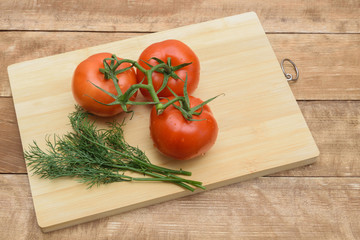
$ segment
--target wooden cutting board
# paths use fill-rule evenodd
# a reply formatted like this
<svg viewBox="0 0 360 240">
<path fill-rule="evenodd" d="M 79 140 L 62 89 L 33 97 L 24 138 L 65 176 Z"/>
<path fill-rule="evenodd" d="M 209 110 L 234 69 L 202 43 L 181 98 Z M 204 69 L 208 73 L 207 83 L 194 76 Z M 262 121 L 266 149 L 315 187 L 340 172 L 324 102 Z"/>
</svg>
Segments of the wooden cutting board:
<svg viewBox="0 0 360 240">
<path fill-rule="evenodd" d="M 225 94 L 209 104 L 218 122 L 219 132 L 216 144 L 206 155 L 188 162 L 171 161 L 160 154 L 153 148 L 149 133 L 149 108 L 142 106 L 135 107 L 135 114 L 132 120 L 125 116 L 128 120 L 124 130 L 128 142 L 144 150 L 153 163 L 176 169 L 180 168 L 193 172 L 192 179 L 202 181 L 208 190 L 218 187 L 312 163 L 319 154 L 317 147 L 289 87 L 269 42 L 255 13 L 243 14 L 106 44 L 16 64 L 9 66 L 8 71 L 22 143 L 25 150 L 34 139 L 42 145 L 47 134 L 64 133 L 69 130 L 67 115 L 74 110 L 74 102 L 71 92 L 71 82 L 73 71 L 79 63 L 91 55 L 100 52 L 114 52 L 117 56 L 136 60 L 144 48 L 153 43 L 167 39 L 178 39 L 190 46 L 198 55 L 201 65 L 201 78 L 199 87 L 193 95 L 205 99 L 223 93 Z M 29 179 L 38 223 L 43 231 L 50 231 L 112 215 L 191 194 L 191 192 L 171 184 L 161 183 L 115 183 L 88 190 L 85 186 L 71 179 L 43 180 L 29 173 Z M 125 115 L 120 115 L 116 118 L 122 119 Z"/>
</svg>

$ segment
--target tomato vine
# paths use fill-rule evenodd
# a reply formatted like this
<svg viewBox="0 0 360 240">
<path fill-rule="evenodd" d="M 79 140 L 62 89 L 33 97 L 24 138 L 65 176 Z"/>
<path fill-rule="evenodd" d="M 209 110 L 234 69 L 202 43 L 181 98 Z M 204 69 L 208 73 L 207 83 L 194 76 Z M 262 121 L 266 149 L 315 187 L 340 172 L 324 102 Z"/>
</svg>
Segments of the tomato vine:
<svg viewBox="0 0 360 240">
<path fill-rule="evenodd" d="M 157 65 L 152 65 L 148 64 L 151 68 L 147 70 L 141 66 L 138 62 L 130 59 L 118 59 L 114 53 L 111 58 L 106 58 L 103 60 L 104 68 L 100 68 L 99 71 L 104 74 L 104 78 L 112 80 L 117 91 L 117 96 L 92 83 L 96 87 L 113 98 L 115 100 L 108 104 L 100 102 L 95 99 L 94 100 L 101 104 L 109 106 L 116 105 L 120 105 L 125 113 L 133 112 L 128 110 L 128 105 L 144 105 L 148 104 L 155 105 L 158 114 L 161 114 L 168 106 L 172 105 L 178 109 L 186 120 L 191 121 L 200 121 L 193 118 L 193 115 L 201 115 L 201 112 L 196 111 L 203 108 L 202 107 L 219 96 L 218 95 L 207 100 L 198 105 L 190 108 L 189 97 L 187 89 L 187 76 L 184 81 L 174 72 L 192 63 L 184 63 L 177 66 L 171 66 L 171 58 L 168 58 L 167 64 L 160 59 L 154 58 L 158 63 Z M 118 82 L 117 75 L 131 69 L 133 66 L 143 73 L 147 79 L 147 85 L 141 82 L 137 84 L 132 85 L 127 91 L 123 93 L 120 88 Z M 167 86 L 167 82 L 170 76 L 184 82 L 184 86 L 183 90 L 184 96 L 179 96 Z M 140 89 L 146 89 L 150 94 L 153 101 L 140 102 L 129 100 Z M 155 72 L 159 72 L 165 75 L 164 80 L 160 89 L 156 91 L 153 85 L 152 78 L 152 74 Z M 174 98 L 163 105 L 160 100 L 157 94 L 166 87 L 173 94 Z M 130 63 L 131 66 L 118 70 L 117 69 L 124 63 Z M 179 102 L 179 106 L 174 104 L 175 102 Z"/>
</svg>

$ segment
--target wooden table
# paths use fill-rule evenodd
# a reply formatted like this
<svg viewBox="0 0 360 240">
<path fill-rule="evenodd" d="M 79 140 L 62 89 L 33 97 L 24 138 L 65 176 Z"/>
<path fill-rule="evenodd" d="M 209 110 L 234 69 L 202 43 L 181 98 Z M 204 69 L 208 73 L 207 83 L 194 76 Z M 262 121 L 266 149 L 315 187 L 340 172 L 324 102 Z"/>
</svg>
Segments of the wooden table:
<svg viewBox="0 0 360 240">
<path fill-rule="evenodd" d="M 3 0 L 0 5 L 0 130 L 0 239 L 255 239 L 259 238 L 308 239 L 360 239 L 360 28 L 360 1 L 267 1 L 214 1 L 121 1 L 61 1 L 21 1 Z M 256 11 L 279 60 L 287 57 L 294 60 L 301 72 L 299 81 L 290 85 L 321 153 L 316 164 L 209 191 L 65 229 L 45 234 L 38 228 L 32 202 L 7 72 L 7 66 L 14 63 L 150 33 L 241 13 L 250 11 Z"/>
</svg>

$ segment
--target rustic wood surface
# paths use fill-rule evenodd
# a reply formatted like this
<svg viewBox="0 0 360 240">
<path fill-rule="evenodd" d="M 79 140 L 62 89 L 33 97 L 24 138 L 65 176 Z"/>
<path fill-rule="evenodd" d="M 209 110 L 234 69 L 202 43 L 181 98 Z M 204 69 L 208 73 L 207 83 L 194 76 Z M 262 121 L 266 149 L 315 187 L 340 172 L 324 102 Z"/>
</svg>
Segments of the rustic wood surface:
<svg viewBox="0 0 360 240">
<path fill-rule="evenodd" d="M 360 109 L 360 19 L 360 2 L 356 0 L 348 1 L 273 1 L 269 2 L 257 1 L 135 1 L 56 1 L 14 1 L 6 0 L 0 2 L 0 133 L 0 239 L 265 239 L 360 239 L 359 217 L 360 213 Z M 46 234 L 42 233 L 37 226 L 22 153 L 20 140 L 6 68 L 13 63 L 91 46 L 171 28 L 241 13 L 249 11 L 256 11 L 279 60 L 287 56 L 295 61 L 301 72 L 300 80 L 290 85 L 321 152 L 317 164 L 292 170 L 153 206 Z"/>
</svg>

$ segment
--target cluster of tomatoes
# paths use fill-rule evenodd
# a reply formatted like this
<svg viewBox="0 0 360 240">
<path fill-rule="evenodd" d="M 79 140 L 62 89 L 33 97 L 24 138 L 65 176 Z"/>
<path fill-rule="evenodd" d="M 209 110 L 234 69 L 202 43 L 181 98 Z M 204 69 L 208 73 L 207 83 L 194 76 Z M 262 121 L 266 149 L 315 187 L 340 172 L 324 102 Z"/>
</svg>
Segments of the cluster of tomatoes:
<svg viewBox="0 0 360 240">
<path fill-rule="evenodd" d="M 113 55 L 109 53 L 99 53 L 91 56 L 79 64 L 74 73 L 72 84 L 73 95 L 78 104 L 87 111 L 98 116 L 110 117 L 120 113 L 127 109 L 124 105 L 117 104 L 116 99 L 120 98 L 119 94 L 128 96 L 126 106 L 137 103 L 135 101 L 139 88 L 141 93 L 149 102 L 154 104 L 150 117 L 150 134 L 156 148 L 165 155 L 175 159 L 186 160 L 194 158 L 207 152 L 215 143 L 218 132 L 218 126 L 209 107 L 201 100 L 191 95 L 198 86 L 200 75 L 200 66 L 199 59 L 189 46 L 178 40 L 167 40 L 150 45 L 142 52 L 137 62 L 130 60 L 126 61 L 120 58 L 109 60 Z M 111 80 L 104 73 L 104 69 L 113 67 L 115 62 L 123 60 L 120 65 L 116 66 Z M 159 106 L 167 106 L 159 111 Z M 160 64 L 165 67 L 156 68 Z"/>
</svg>

